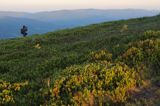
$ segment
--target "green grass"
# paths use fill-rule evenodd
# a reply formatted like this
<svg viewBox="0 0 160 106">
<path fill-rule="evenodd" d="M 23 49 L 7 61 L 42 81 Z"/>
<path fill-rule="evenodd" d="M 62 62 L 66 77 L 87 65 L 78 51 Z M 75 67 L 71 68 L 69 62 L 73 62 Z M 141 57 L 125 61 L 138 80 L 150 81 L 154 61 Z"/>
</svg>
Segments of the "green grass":
<svg viewBox="0 0 160 106">
<path fill-rule="evenodd" d="M 128 48 L 127 44 L 133 42 L 137 42 L 144 39 L 143 33 L 146 31 L 151 30 L 157 31 L 160 30 L 160 16 L 153 17 L 148 17 L 135 19 L 116 21 L 97 24 L 91 25 L 84 27 L 78 27 L 78 28 L 62 30 L 54 32 L 50 32 L 42 35 L 34 35 L 29 37 L 23 38 L 19 38 L 3 40 L 0 40 L 0 79 L 6 81 L 13 83 L 18 82 L 22 82 L 29 81 L 28 87 L 24 88 L 20 93 L 16 95 L 15 101 L 16 105 L 38 105 L 43 104 L 48 100 L 44 96 L 43 89 L 47 88 L 46 79 L 51 79 L 51 84 L 53 87 L 54 82 L 59 76 L 60 73 L 67 67 L 74 65 L 79 65 L 88 63 L 88 56 L 92 51 L 96 51 L 106 49 L 113 54 L 113 60 L 124 53 Z M 127 25 L 128 27 L 126 31 L 122 32 L 121 31 L 124 25 Z M 160 39 L 160 36 L 157 36 L 156 39 Z M 35 46 L 39 43 L 39 48 Z"/>
</svg>

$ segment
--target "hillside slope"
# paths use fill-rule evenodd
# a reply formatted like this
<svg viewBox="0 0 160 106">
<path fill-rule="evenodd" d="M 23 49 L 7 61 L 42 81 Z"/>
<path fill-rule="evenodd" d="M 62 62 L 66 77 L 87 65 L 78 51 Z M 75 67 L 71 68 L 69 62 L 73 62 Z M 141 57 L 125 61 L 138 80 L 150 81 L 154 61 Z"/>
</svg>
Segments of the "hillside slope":
<svg viewBox="0 0 160 106">
<path fill-rule="evenodd" d="M 89 74 L 82 73 L 86 71 L 83 67 L 84 66 L 98 67 L 97 63 L 102 67 L 103 71 L 106 64 L 110 67 L 117 68 L 112 64 L 115 64 L 125 70 L 136 70 L 137 64 L 140 69 L 139 64 L 145 65 L 150 67 L 145 67 L 151 71 L 145 73 L 141 72 L 136 72 L 140 77 L 140 79 L 149 80 L 151 81 L 152 77 L 153 76 L 158 79 L 154 79 L 153 78 L 154 82 L 159 81 L 158 76 L 160 72 L 159 70 L 160 66 L 159 61 L 159 41 L 160 33 L 157 31 L 160 30 L 160 16 L 155 16 L 155 17 L 132 19 L 128 20 L 118 21 L 109 22 L 82 27 L 72 29 L 68 29 L 54 32 L 47 33 L 43 35 L 34 35 L 30 37 L 24 38 L 20 38 L 4 40 L 0 40 L 0 81 L 0 85 L 10 84 L 11 87 L 7 88 L 3 86 L 0 89 L 0 104 L 32 105 L 48 104 L 65 105 L 70 104 L 77 103 L 76 100 L 71 102 L 72 95 L 66 96 L 69 94 L 64 95 L 61 89 L 57 88 L 57 86 L 63 89 L 66 85 L 62 83 L 56 84 L 55 80 L 60 79 L 61 82 L 65 77 L 68 81 L 72 81 L 72 75 L 76 76 L 75 69 L 80 69 L 79 75 L 85 76 Z M 102 100 L 105 98 L 98 98 L 102 101 L 97 102 L 98 103 L 104 103 L 104 105 L 113 105 L 115 103 L 124 104 L 132 104 L 141 103 L 140 101 L 135 102 L 135 101 L 124 96 L 124 98 L 115 99 L 111 102 L 107 101 L 107 103 Z M 146 47 L 143 45 L 150 40 L 157 45 L 156 49 L 151 50 L 152 55 L 154 50 L 154 59 L 148 54 L 146 54 L 149 49 L 150 45 L 146 45 Z M 131 51 L 131 57 L 123 58 L 123 54 L 129 50 L 130 50 L 130 47 L 137 48 L 132 50 Z M 151 57 L 153 61 L 143 60 L 142 57 L 147 58 L 145 56 Z M 143 46 L 145 48 L 142 54 L 145 55 L 141 57 L 141 49 L 143 50 Z M 124 73 L 120 71 L 120 74 L 128 78 Z M 16 89 L 20 92 L 12 91 L 12 88 Z M 10 93 L 3 92 L 6 88 Z M 6 99 L 3 93 L 10 97 Z M 59 89 L 59 92 L 54 95 L 55 91 Z M 126 66 L 118 62 L 124 62 L 127 66 Z M 131 80 L 134 82 L 135 78 L 124 80 Z M 60 100 L 55 97 L 59 95 L 61 99 Z M 49 91 L 54 88 L 53 94 Z M 138 84 L 136 83 L 130 85 L 129 87 Z M 67 87 L 73 87 L 77 85 L 75 84 L 74 86 L 71 85 Z M 92 52 L 91 60 L 87 58 L 89 58 Z M 90 74 L 94 73 L 92 68 Z M 101 50 L 105 51 L 101 55 Z M 137 50 L 140 55 L 136 52 L 133 50 Z M 152 104 L 155 105 L 159 100 Z M 135 45 L 142 45 L 142 47 L 137 46 Z M 151 67 L 156 66 L 155 69 Z M 147 76 L 142 78 L 140 76 Z M 121 95 L 122 94 L 118 94 L 114 96 Z M 3 98 L 5 98 L 4 101 L 2 103 Z M 96 104 L 96 100 L 95 102 L 93 98 L 94 103 Z M 145 31 L 148 34 L 144 34 Z M 132 54 L 133 51 L 136 54 Z M 110 55 L 111 52 L 112 56 L 111 58 Z M 69 66 L 73 66 L 73 70 L 71 67 Z M 154 73 L 151 73 L 153 69 Z M 61 73 L 64 74 L 61 77 Z M 88 84 L 83 86 L 89 86 Z M 82 99 L 82 105 L 84 102 Z M 128 57 L 130 55 L 126 54 Z M 104 61 L 109 61 L 110 63 Z M 79 65 L 75 67 L 74 65 Z M 72 73 L 71 69 L 74 71 Z M 141 44 L 137 43 L 141 42 Z M 155 47 L 153 44 L 153 48 Z M 144 81 L 140 81 L 141 83 Z M 94 94 L 92 97 L 94 98 Z M 69 99 L 66 97 L 70 97 Z M 147 31 L 152 30 L 154 31 Z M 152 49 L 152 42 L 151 47 Z"/>
</svg>

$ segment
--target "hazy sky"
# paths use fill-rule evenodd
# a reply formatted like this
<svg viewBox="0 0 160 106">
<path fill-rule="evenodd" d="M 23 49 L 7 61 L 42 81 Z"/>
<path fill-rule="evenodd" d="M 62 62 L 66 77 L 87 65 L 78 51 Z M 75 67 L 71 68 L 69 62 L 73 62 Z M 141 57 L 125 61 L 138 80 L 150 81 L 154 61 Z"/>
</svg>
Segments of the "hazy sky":
<svg viewBox="0 0 160 106">
<path fill-rule="evenodd" d="M 84 9 L 89 8 L 106 9 L 122 9 L 126 8 L 143 9 L 150 9 L 159 10 L 160 8 L 160 0 L 0 0 L 0 11 L 31 11 L 29 12 L 42 11 L 58 10 L 65 9 Z"/>
</svg>

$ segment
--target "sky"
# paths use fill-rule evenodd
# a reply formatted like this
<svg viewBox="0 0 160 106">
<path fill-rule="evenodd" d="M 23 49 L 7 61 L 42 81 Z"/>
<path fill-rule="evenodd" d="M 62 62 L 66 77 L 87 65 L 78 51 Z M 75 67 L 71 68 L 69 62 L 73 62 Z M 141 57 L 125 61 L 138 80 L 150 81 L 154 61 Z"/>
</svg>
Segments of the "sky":
<svg viewBox="0 0 160 106">
<path fill-rule="evenodd" d="M 24 11 L 29 12 L 46 11 L 60 10 L 65 9 L 87 9 L 91 8 L 98 9 L 125 9 L 129 8 L 138 9 L 157 10 L 160 10 L 160 0 L 0 0 L 0 11 Z"/>
</svg>

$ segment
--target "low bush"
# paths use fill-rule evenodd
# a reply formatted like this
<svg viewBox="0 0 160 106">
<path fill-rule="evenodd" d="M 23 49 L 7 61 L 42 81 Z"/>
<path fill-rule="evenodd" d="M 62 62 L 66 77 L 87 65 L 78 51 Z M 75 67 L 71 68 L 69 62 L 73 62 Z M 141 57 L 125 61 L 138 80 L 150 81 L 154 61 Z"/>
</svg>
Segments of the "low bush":
<svg viewBox="0 0 160 106">
<path fill-rule="evenodd" d="M 63 73 L 61 78 L 55 82 L 54 87 L 51 91 L 52 97 L 50 104 L 61 105 L 106 105 L 119 103 L 120 104 L 125 102 L 128 97 L 130 89 L 135 87 L 137 82 L 136 72 L 135 70 L 130 68 L 126 65 L 122 63 L 116 63 L 116 64 L 105 61 L 97 63 L 91 63 L 86 65 L 78 66 L 72 66 L 65 69 Z"/>
<path fill-rule="evenodd" d="M 142 37 L 143 40 L 148 39 L 158 38 L 160 35 L 160 31 L 157 31 L 149 30 L 145 32 L 144 33 Z"/>
<path fill-rule="evenodd" d="M 142 50 L 135 47 L 132 47 L 130 48 L 122 55 L 121 60 L 125 62 L 127 64 L 131 66 L 134 66 L 140 64 L 144 59 L 143 53 Z"/>
<path fill-rule="evenodd" d="M 92 52 L 91 52 L 89 56 L 89 60 L 93 62 L 97 61 L 101 61 L 99 60 L 104 61 L 102 60 L 111 61 L 112 59 L 112 54 L 106 50 L 100 50 L 102 51 Z"/>
<path fill-rule="evenodd" d="M 13 105 L 15 101 L 14 100 L 15 95 L 19 90 L 20 92 L 20 89 L 28 84 L 27 82 L 21 83 L 14 83 L 12 84 L 8 82 L 0 80 L 0 105 L 11 105 L 12 104 Z"/>
</svg>

